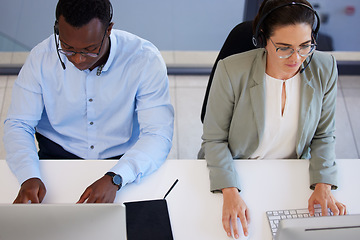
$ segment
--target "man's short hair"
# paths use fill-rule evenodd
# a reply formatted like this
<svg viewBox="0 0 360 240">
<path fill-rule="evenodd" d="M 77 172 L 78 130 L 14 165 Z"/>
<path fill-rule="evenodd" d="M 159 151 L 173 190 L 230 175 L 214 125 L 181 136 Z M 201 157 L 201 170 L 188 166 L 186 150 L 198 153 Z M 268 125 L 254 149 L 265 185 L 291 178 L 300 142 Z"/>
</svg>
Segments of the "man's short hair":
<svg viewBox="0 0 360 240">
<path fill-rule="evenodd" d="M 105 27 L 107 27 L 111 21 L 112 15 L 112 8 L 111 4 L 109 0 L 59 0 L 56 9 L 56 20 L 58 20 L 61 15 L 64 17 L 67 23 L 74 27 L 81 27 L 89 23 L 92 19 L 97 18 L 102 22 Z"/>
</svg>

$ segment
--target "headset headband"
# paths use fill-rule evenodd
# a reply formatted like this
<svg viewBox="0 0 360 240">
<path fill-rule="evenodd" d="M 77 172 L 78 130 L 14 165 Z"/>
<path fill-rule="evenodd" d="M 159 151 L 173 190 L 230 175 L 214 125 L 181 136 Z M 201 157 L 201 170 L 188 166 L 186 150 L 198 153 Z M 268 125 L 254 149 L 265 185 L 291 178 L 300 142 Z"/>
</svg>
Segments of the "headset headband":
<svg viewBox="0 0 360 240">
<path fill-rule="evenodd" d="M 317 38 L 317 37 L 320 27 L 320 19 L 316 11 L 311 7 L 303 3 L 295 2 L 290 2 L 292 3 L 288 3 L 280 5 L 272 9 L 262 16 L 258 22 L 258 23 L 255 29 L 255 33 L 252 39 L 253 43 L 255 47 L 259 47 L 260 44 L 259 44 L 258 40 L 259 36 L 259 32 L 261 24 L 262 24 L 266 17 L 276 10 L 283 7 L 287 6 L 291 6 L 295 5 L 302 6 L 307 8 L 313 12 L 316 18 L 316 22 L 317 22 L 315 30 L 312 27 L 312 31 L 315 41 Z"/>
</svg>

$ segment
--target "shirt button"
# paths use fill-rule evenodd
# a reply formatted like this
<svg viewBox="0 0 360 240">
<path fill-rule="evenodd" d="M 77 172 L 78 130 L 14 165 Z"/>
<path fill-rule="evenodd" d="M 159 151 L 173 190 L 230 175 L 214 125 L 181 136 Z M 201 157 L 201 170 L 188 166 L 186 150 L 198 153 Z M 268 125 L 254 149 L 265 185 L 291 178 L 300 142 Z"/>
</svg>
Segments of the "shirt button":
<svg viewBox="0 0 360 240">
<path fill-rule="evenodd" d="M 90 97 L 89 102 L 93 102 L 93 99 L 91 98 Z"/>
<path fill-rule="evenodd" d="M 94 149 L 94 145 L 91 145 L 90 148 L 93 149 Z"/>
<path fill-rule="evenodd" d="M 90 125 L 93 125 L 95 123 L 91 122 L 90 121 Z"/>
</svg>

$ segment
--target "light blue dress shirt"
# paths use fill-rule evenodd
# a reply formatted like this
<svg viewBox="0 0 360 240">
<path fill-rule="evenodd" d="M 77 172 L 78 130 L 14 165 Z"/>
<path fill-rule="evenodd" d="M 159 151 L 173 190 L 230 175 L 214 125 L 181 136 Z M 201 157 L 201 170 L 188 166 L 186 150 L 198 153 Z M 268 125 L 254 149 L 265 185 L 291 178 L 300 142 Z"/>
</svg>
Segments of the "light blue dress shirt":
<svg viewBox="0 0 360 240">
<path fill-rule="evenodd" d="M 111 46 L 109 57 L 99 76 L 97 74 L 98 69 L 81 71 L 76 68 L 67 58 L 61 55 L 66 67 L 66 71 L 62 68 L 57 55 L 55 43 L 53 35 L 48 38 L 34 48 L 25 62 L 13 87 L 12 100 L 5 123 L 4 132 L 4 142 L 7 154 L 6 159 L 9 166 L 21 183 L 30 178 L 36 177 L 41 178 L 38 155 L 34 140 L 35 129 L 41 134 L 62 146 L 65 150 L 85 159 L 103 159 L 125 154 L 110 171 L 121 174 L 124 184 L 140 180 L 140 178 L 153 172 L 159 168 L 165 160 L 171 148 L 173 132 L 174 111 L 170 101 L 168 79 L 165 63 L 156 47 L 149 42 L 134 35 L 120 30 L 112 30 L 110 37 Z"/>
</svg>

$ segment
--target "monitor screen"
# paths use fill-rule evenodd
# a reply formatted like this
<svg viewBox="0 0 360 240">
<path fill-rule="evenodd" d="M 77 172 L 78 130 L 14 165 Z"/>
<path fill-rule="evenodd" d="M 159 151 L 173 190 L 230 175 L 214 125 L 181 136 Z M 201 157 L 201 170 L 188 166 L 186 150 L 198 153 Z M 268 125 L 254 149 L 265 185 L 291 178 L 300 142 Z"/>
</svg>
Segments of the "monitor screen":
<svg viewBox="0 0 360 240">
<path fill-rule="evenodd" d="M 354 215 L 336 216 L 312 217 L 308 218 L 286 219 L 280 221 L 277 233 L 275 239 L 278 240 L 312 240 L 310 239 L 319 240 L 337 240 L 342 239 L 351 240 L 360 239 L 360 214 L 352 214 Z"/>
</svg>

